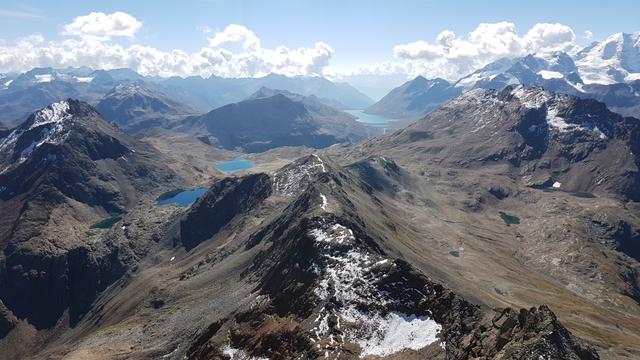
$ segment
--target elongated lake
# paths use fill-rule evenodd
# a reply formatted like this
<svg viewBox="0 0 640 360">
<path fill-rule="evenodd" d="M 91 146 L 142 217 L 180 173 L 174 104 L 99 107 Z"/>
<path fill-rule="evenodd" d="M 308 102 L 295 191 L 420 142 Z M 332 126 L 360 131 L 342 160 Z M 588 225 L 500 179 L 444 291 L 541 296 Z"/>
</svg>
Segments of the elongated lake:
<svg viewBox="0 0 640 360">
<path fill-rule="evenodd" d="M 360 122 L 375 126 L 385 127 L 389 125 L 389 119 L 378 115 L 369 114 L 364 112 L 364 110 L 346 110 L 344 111 L 356 117 L 356 120 Z"/>
<path fill-rule="evenodd" d="M 227 173 L 232 173 L 245 170 L 251 169 L 254 165 L 252 161 L 241 156 L 232 160 L 218 163 L 215 166 L 217 170 Z"/>
<path fill-rule="evenodd" d="M 164 194 L 160 196 L 157 200 L 157 204 L 158 206 L 173 204 L 184 207 L 191 205 L 194 202 L 202 195 L 207 191 L 207 188 L 196 188 L 198 189 L 186 190 L 175 190 Z"/>
</svg>

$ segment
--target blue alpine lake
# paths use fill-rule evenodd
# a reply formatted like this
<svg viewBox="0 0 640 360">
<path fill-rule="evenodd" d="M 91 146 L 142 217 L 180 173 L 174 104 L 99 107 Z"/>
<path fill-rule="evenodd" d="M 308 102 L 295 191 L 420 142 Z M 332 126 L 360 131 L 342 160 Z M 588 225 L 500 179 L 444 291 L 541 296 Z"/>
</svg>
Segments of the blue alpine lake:
<svg viewBox="0 0 640 360">
<path fill-rule="evenodd" d="M 215 165 L 216 169 L 226 173 L 232 173 L 236 172 L 250 169 L 254 166 L 253 162 L 241 156 L 232 160 L 218 163 Z"/>
<path fill-rule="evenodd" d="M 344 111 L 352 115 L 357 118 L 356 121 L 360 122 L 375 126 L 386 126 L 390 124 L 387 118 L 377 115 L 365 113 L 364 110 L 346 110 Z"/>
<path fill-rule="evenodd" d="M 177 190 L 171 191 L 161 195 L 157 200 L 157 204 L 158 206 L 173 204 L 184 207 L 191 205 L 194 202 L 202 195 L 207 191 L 207 188 L 198 188 L 190 190 Z"/>
</svg>

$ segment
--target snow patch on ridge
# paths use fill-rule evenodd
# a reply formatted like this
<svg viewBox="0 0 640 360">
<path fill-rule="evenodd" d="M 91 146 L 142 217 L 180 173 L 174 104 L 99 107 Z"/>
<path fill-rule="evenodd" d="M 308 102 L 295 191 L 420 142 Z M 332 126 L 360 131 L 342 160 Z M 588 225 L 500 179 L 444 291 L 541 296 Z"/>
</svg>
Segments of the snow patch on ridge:
<svg viewBox="0 0 640 360">
<path fill-rule="evenodd" d="M 227 356 L 232 360 L 269 360 L 268 358 L 260 357 L 256 357 L 248 355 L 245 351 L 238 349 L 233 348 L 228 344 L 226 344 L 222 349 L 222 353 Z"/>
<path fill-rule="evenodd" d="M 396 310 L 399 305 L 411 306 L 416 304 L 406 295 L 415 292 L 423 297 L 421 292 L 403 281 L 394 283 L 390 286 L 397 287 L 395 295 L 381 287 L 380 281 L 388 276 L 386 269 L 396 265 L 387 259 L 357 246 L 353 230 L 337 223 L 322 229 L 317 228 L 310 231 L 310 235 L 317 243 L 324 260 L 324 266 L 313 263 L 314 272 L 321 275 L 313 292 L 319 299 L 333 305 L 323 307 L 314 321 L 311 340 L 319 350 L 324 348 L 326 357 L 338 357 L 342 350 L 341 344 L 348 342 L 356 344 L 361 348 L 360 356 L 387 356 L 406 349 L 418 350 L 438 341 L 437 335 L 441 330 L 442 326 L 425 315 L 409 314 Z M 335 327 L 338 332 L 332 331 L 331 327 Z"/>
<path fill-rule="evenodd" d="M 543 70 L 541 70 L 537 73 L 544 79 L 559 79 L 564 78 L 564 75 L 559 72 L 555 71 Z"/>
<path fill-rule="evenodd" d="M 53 79 L 53 75 L 51 74 L 43 74 L 41 75 L 35 75 L 36 82 L 38 83 L 42 83 L 51 82 Z"/>
<path fill-rule="evenodd" d="M 313 154 L 312 156 L 304 159 L 304 161 L 297 161 L 281 170 L 275 173 L 274 180 L 274 184 L 275 192 L 285 196 L 294 196 L 300 193 L 314 176 L 326 172 L 325 164 L 319 156 Z"/>
<path fill-rule="evenodd" d="M 550 93 L 546 91 L 537 89 L 528 89 L 523 86 L 519 86 L 512 91 L 512 95 L 519 99 L 522 105 L 529 109 L 539 109 L 546 105 L 546 121 L 550 129 L 554 129 L 560 132 L 581 131 L 596 133 L 600 139 L 607 139 L 606 135 L 599 129 L 593 125 L 589 126 L 567 122 L 565 118 L 559 115 L 558 100 Z"/>
<path fill-rule="evenodd" d="M 326 211 L 327 210 L 328 202 L 327 198 L 324 194 L 320 194 L 320 195 L 322 202 L 321 206 L 322 210 Z"/>
<path fill-rule="evenodd" d="M 0 164 L 8 165 L 2 172 L 11 167 L 10 161 L 18 141 L 21 136 L 27 132 L 41 127 L 39 136 L 32 141 L 28 146 L 21 150 L 20 156 L 14 165 L 22 163 L 30 156 L 32 152 L 45 143 L 59 143 L 66 138 L 65 124 L 72 116 L 69 112 L 70 107 L 68 101 L 61 101 L 52 104 L 35 113 L 31 123 L 25 123 L 14 130 L 5 138 L 0 143 Z"/>
</svg>

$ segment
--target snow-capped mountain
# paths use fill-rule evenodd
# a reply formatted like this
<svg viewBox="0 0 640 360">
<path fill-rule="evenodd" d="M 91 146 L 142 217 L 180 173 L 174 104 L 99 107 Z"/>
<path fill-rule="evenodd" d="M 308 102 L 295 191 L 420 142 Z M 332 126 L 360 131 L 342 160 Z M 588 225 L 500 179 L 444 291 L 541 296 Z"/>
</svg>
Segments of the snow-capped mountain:
<svg viewBox="0 0 640 360">
<path fill-rule="evenodd" d="M 509 85 L 543 86 L 547 83 L 557 83 L 564 82 L 574 86 L 582 83 L 578 70 L 572 58 L 564 52 L 551 52 L 534 54 L 514 59 L 504 58 L 488 65 L 457 81 L 454 86 L 467 90 L 474 88 L 490 88 L 499 89 Z"/>
<path fill-rule="evenodd" d="M 380 101 L 369 109 L 392 108 L 395 114 L 429 112 L 437 106 L 453 98 L 462 92 L 478 88 L 501 90 L 510 85 L 540 86 L 550 91 L 572 95 L 584 98 L 592 98 L 603 102 L 613 110 L 625 116 L 640 117 L 640 33 L 633 34 L 617 33 L 600 42 L 596 42 L 574 55 L 559 51 L 537 53 L 518 58 L 503 58 L 489 64 L 454 82 L 451 88 L 443 87 L 436 91 L 430 90 L 425 81 L 421 90 L 414 90 L 412 94 L 406 95 L 404 100 L 391 102 L 390 99 L 403 91 L 403 86 L 394 89 Z"/>
<path fill-rule="evenodd" d="M 617 33 L 612 35 L 600 42 L 595 42 L 582 50 L 575 56 L 575 60 L 581 75 L 585 83 L 590 84 L 606 84 L 604 85 L 640 80 L 640 33 L 629 34 L 625 33 Z"/>
</svg>

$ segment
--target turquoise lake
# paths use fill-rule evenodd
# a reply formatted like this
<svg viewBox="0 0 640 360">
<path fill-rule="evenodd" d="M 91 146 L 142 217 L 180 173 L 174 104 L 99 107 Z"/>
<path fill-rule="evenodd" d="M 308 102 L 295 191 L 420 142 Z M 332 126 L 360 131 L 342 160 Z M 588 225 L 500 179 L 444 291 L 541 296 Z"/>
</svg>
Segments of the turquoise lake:
<svg viewBox="0 0 640 360">
<path fill-rule="evenodd" d="M 221 162 L 215 165 L 216 169 L 226 173 L 231 173 L 250 169 L 254 166 L 253 162 L 241 156 L 232 160 L 224 162 Z"/>
<path fill-rule="evenodd" d="M 368 114 L 363 111 L 365 110 L 344 110 L 348 113 L 356 117 L 357 121 L 371 125 L 376 126 L 386 126 L 390 124 L 387 118 L 378 115 Z"/>
<path fill-rule="evenodd" d="M 207 191 L 207 188 L 199 188 L 191 190 L 185 190 L 177 192 L 171 192 L 170 196 L 162 196 L 158 199 L 157 204 L 158 206 L 173 204 L 185 207 L 190 205 L 198 199 L 202 195 Z"/>
</svg>

